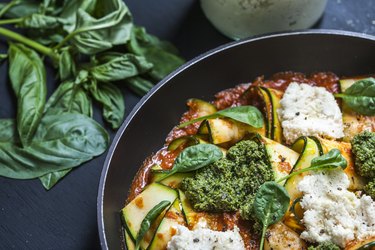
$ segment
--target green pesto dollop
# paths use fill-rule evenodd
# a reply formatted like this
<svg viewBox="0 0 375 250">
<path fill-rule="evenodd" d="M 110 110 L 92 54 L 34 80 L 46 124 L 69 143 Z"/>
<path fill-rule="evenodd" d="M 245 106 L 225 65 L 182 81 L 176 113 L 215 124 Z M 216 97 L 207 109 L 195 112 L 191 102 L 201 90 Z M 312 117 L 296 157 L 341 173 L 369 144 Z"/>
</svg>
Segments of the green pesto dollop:
<svg viewBox="0 0 375 250">
<path fill-rule="evenodd" d="M 231 147 L 228 151 L 226 157 L 197 171 L 193 177 L 186 178 L 181 182 L 181 187 L 195 210 L 199 211 L 216 212 L 224 212 L 241 211 L 241 217 L 247 220 L 253 219 L 253 203 L 255 194 L 261 184 L 274 179 L 272 168 L 268 162 L 267 155 L 263 144 L 250 140 L 244 140 Z"/>
<path fill-rule="evenodd" d="M 327 241 L 327 242 L 320 243 L 319 245 L 315 246 L 311 246 L 307 249 L 310 250 L 340 250 L 340 247 L 331 242 Z"/>
<path fill-rule="evenodd" d="M 355 162 L 356 170 L 358 174 L 364 177 L 371 178 L 375 178 L 375 133 L 366 131 L 359 134 L 354 137 L 351 142 L 353 154 L 355 155 Z"/>
<path fill-rule="evenodd" d="M 351 142 L 353 154 L 355 155 L 355 165 L 357 173 L 362 176 L 368 178 L 368 183 L 364 187 L 365 193 L 375 199 L 375 133 L 366 131 L 359 134 L 355 136 Z"/>
<path fill-rule="evenodd" d="M 364 187 L 364 189 L 365 193 L 371 197 L 371 198 L 375 200 L 375 178 L 372 179 L 372 180 L 367 183 Z"/>
</svg>

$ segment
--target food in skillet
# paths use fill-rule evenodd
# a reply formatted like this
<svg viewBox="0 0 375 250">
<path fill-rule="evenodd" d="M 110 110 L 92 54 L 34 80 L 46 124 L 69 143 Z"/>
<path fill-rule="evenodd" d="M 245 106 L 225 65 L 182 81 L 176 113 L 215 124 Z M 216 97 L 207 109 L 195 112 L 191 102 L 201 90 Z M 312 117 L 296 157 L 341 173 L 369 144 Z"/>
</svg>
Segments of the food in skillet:
<svg viewBox="0 0 375 250">
<path fill-rule="evenodd" d="M 284 72 L 273 75 L 268 81 L 260 77 L 250 84 L 243 84 L 218 93 L 212 103 L 197 99 L 190 99 L 187 103 L 189 110 L 182 116 L 180 125 L 176 126 L 167 137 L 165 146 L 144 162 L 134 179 L 126 205 L 121 212 L 127 249 L 315 249 L 371 249 L 375 246 L 375 79 L 370 77 L 340 79 L 332 73 L 317 73 L 307 77 L 300 73 Z"/>
</svg>

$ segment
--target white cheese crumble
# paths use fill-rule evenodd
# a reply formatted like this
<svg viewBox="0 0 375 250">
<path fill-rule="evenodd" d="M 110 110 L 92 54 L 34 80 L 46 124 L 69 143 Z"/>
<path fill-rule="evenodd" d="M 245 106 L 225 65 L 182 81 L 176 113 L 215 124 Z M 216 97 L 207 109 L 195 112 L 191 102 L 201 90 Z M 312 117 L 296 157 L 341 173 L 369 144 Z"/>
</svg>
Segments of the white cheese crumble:
<svg viewBox="0 0 375 250">
<path fill-rule="evenodd" d="M 311 242 L 319 242 L 330 241 L 343 248 L 349 241 L 356 239 L 363 239 L 370 236 L 375 236 L 375 202 L 368 196 L 364 195 L 359 198 L 352 192 L 348 191 L 350 182 L 346 174 L 341 170 L 332 170 L 330 171 L 317 172 L 311 175 L 305 176 L 302 181 L 298 184 L 298 189 L 304 193 L 301 203 L 301 207 L 305 210 L 303 220 L 306 230 L 301 234 L 301 238 Z"/>
<path fill-rule="evenodd" d="M 339 138 L 344 137 L 342 115 L 340 109 L 332 94 L 322 87 L 314 87 L 303 83 L 299 84 L 293 81 L 286 90 L 280 102 L 280 107 L 277 112 L 283 128 L 283 133 L 287 143 L 290 144 L 294 142 L 299 136 L 321 136 L 331 138 Z"/>
<path fill-rule="evenodd" d="M 178 231 L 177 234 L 172 237 L 167 246 L 167 250 L 205 250 L 210 249 L 221 250 L 225 250 L 229 249 L 234 250 L 245 250 L 244 243 L 239 233 L 239 229 L 236 227 L 231 231 L 227 231 L 223 232 L 215 231 L 205 228 L 201 228 L 201 227 L 191 231 L 187 228 L 183 226 L 177 226 Z"/>
</svg>

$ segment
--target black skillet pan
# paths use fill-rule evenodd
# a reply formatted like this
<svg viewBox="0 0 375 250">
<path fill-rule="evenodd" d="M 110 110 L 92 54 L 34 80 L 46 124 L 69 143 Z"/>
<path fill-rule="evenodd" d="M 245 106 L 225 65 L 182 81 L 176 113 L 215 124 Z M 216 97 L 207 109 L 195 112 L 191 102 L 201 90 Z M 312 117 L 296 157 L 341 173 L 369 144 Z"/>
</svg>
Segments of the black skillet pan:
<svg viewBox="0 0 375 250">
<path fill-rule="evenodd" d="M 97 203 L 99 232 L 102 249 L 122 249 L 121 224 L 119 212 L 124 205 L 132 179 L 145 158 L 162 147 L 169 131 L 179 122 L 179 118 L 186 109 L 185 102 L 188 98 L 194 97 L 212 101 L 214 94 L 221 90 L 232 87 L 237 84 L 251 81 L 257 76 L 264 75 L 269 76 L 276 72 L 289 70 L 310 73 L 317 71 L 331 71 L 340 76 L 349 76 L 375 73 L 375 37 L 356 33 L 326 30 L 309 31 L 278 34 L 243 40 L 222 46 L 198 57 L 181 67 L 167 77 L 152 89 L 136 106 L 118 131 L 109 150 L 101 176 Z"/>
</svg>

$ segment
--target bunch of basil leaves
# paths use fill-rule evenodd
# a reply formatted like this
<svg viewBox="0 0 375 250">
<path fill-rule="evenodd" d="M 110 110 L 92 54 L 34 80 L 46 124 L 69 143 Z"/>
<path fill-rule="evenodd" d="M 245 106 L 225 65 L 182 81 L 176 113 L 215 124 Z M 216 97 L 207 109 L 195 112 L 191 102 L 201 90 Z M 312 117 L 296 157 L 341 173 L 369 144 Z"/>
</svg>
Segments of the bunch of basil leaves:
<svg viewBox="0 0 375 250">
<path fill-rule="evenodd" d="M 172 45 L 148 34 L 144 28 L 135 26 L 130 12 L 122 0 L 13 0 L 7 3 L 0 3 L 0 37 L 7 39 L 9 46 L 8 54 L 0 54 L 0 62 L 9 60 L 9 78 L 17 100 L 17 119 L 0 119 L 0 176 L 21 179 L 39 178 L 46 189 L 50 189 L 73 168 L 103 153 L 109 145 L 109 137 L 107 131 L 92 119 L 93 113 L 92 102 L 95 101 L 102 105 L 104 119 L 114 130 L 120 126 L 124 118 L 125 109 L 123 96 L 118 84 L 126 85 L 137 94 L 143 95 L 157 82 L 184 62 Z M 47 100 L 47 88 L 45 63 L 51 63 L 56 69 L 59 86 Z M 16 25 L 11 28 L 3 25 Z M 20 34 L 16 28 L 22 28 Z"/>
</svg>

